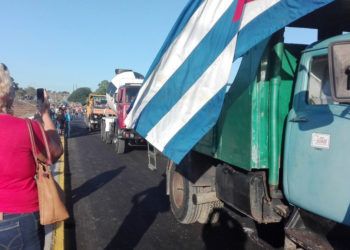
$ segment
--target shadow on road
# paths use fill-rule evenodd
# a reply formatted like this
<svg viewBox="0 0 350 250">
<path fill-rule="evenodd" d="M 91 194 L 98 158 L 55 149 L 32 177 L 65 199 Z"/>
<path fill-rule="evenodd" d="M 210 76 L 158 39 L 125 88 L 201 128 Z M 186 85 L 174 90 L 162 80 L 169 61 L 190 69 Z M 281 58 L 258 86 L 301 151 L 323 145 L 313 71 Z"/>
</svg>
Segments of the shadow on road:
<svg viewBox="0 0 350 250">
<path fill-rule="evenodd" d="M 133 196 L 132 200 L 133 206 L 129 213 L 125 218 L 118 230 L 116 234 L 106 247 L 105 249 L 134 249 L 153 223 L 159 213 L 163 213 L 169 210 L 169 201 L 165 191 L 166 183 L 164 178 L 157 186 L 153 187 L 139 193 Z"/>
<path fill-rule="evenodd" d="M 99 189 L 109 182 L 122 172 L 122 171 L 127 167 L 123 166 L 116 169 L 110 170 L 102 173 L 98 175 L 87 181 L 76 189 L 72 190 L 72 203 L 74 204 L 84 197 L 88 196 L 92 193 Z"/>
<path fill-rule="evenodd" d="M 65 240 L 65 244 L 64 248 L 70 250 L 75 250 L 76 248 L 76 241 L 75 226 L 74 213 L 72 199 L 71 177 L 71 170 L 68 159 L 69 159 L 69 153 L 67 140 L 65 138 L 65 144 L 64 142 L 65 148 L 64 147 L 65 174 L 65 188 L 66 200 L 66 204 L 70 217 L 66 221 L 64 225 L 65 229 L 65 234 L 64 236 Z"/>
<path fill-rule="evenodd" d="M 225 210 L 221 209 L 215 209 L 210 215 L 208 220 L 209 222 L 203 226 L 202 233 L 202 238 L 206 246 L 206 249 L 245 249 L 245 242 L 247 241 L 247 237 L 240 223 L 230 216 Z M 219 220 L 215 223 L 211 223 L 210 221 L 217 220 L 217 216 Z"/>
</svg>

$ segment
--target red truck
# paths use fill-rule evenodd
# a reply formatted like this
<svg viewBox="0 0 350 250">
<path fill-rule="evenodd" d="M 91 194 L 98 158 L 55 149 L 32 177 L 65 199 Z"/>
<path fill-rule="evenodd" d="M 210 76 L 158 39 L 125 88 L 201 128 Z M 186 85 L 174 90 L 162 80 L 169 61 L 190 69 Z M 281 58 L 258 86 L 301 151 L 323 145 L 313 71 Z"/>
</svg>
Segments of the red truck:
<svg viewBox="0 0 350 250">
<path fill-rule="evenodd" d="M 103 122 L 101 130 L 101 137 L 104 142 L 108 143 L 115 142 L 115 149 L 118 154 L 122 154 L 126 152 L 133 146 L 146 145 L 146 141 L 138 134 L 132 129 L 127 129 L 124 122 L 131 105 L 136 98 L 138 91 L 140 90 L 141 84 L 137 83 L 126 83 L 118 88 L 115 94 L 114 99 L 116 110 L 116 116 L 112 117 L 106 117 Z"/>
</svg>

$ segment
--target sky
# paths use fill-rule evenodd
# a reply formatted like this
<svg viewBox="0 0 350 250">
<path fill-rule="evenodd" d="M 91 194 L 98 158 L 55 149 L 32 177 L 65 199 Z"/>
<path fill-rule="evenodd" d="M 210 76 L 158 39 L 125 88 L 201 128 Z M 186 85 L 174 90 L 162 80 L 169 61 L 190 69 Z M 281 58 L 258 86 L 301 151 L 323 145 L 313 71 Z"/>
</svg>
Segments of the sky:
<svg viewBox="0 0 350 250">
<path fill-rule="evenodd" d="M 41 87 L 51 90 L 71 92 L 76 87 L 89 87 L 94 91 L 102 80 L 112 80 L 115 68 L 128 68 L 145 75 L 152 62 L 166 37 L 188 0 L 105 0 L 101 1 L 91 0 L 62 0 L 58 1 L 28 0 L 24 1 L 15 0 L 11 1 L 2 1 L 1 16 L 0 62 L 5 63 L 10 70 L 12 76 L 21 88 L 31 86 L 37 88 Z M 286 33 L 289 38 L 303 38 L 308 43 L 314 41 L 311 35 L 300 35 L 299 31 L 291 31 Z M 230 78 L 232 79 L 239 63 L 234 68 Z"/>
<path fill-rule="evenodd" d="M 146 75 L 146 73 L 166 37 L 188 0 L 105 0 L 101 1 L 91 0 L 69 0 L 51 1 L 29 0 L 23 1 L 16 0 L 12 1 L 1 1 L 1 24 L 0 61 L 7 65 L 13 78 L 18 82 L 20 87 L 32 86 L 36 88 L 43 87 L 50 90 L 60 91 L 65 90 L 71 92 L 74 87 L 89 87 L 94 91 L 101 80 L 111 80 L 114 75 L 114 68 L 128 68 Z"/>
</svg>

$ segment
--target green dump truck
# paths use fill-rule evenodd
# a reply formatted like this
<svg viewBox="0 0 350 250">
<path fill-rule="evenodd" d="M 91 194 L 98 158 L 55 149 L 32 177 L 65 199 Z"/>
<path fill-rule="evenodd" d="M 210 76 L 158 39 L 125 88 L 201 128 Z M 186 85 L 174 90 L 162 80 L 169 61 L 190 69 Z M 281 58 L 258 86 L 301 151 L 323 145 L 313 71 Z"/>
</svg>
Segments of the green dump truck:
<svg viewBox="0 0 350 250">
<path fill-rule="evenodd" d="M 227 94 L 220 118 L 215 126 L 194 148 L 179 165 L 169 162 L 167 169 L 167 189 L 173 214 L 181 223 L 207 222 L 218 207 L 224 207 L 241 212 L 255 221 L 264 224 L 285 221 L 285 247 L 290 248 L 299 246 L 310 249 L 319 247 L 332 248 L 341 241 L 333 242 L 328 236 L 335 227 L 343 227 L 347 231 L 350 224 L 350 167 L 347 158 L 350 151 L 350 35 L 342 32 L 349 28 L 339 16 L 338 22 L 345 26 L 319 30 L 320 41 L 312 45 L 288 44 L 284 42 L 283 31 L 277 33 L 252 49 L 243 57 L 239 70 L 231 88 Z M 296 23 L 303 27 L 321 24 L 321 20 L 308 16 Z M 343 1 L 346 5 L 350 9 L 349 2 Z"/>
</svg>

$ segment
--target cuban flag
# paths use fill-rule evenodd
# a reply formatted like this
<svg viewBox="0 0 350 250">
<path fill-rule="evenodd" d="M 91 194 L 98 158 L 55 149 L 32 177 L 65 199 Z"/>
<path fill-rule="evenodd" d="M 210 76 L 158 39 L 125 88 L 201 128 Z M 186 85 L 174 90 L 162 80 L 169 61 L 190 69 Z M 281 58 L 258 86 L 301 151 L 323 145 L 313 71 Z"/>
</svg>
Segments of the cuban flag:
<svg viewBox="0 0 350 250">
<path fill-rule="evenodd" d="M 333 1 L 333 0 L 203 0 L 191 0 L 184 9 L 172 29 L 146 75 L 144 83 L 131 110 L 126 119 L 127 126 L 134 129 L 150 143 L 174 162 L 179 163 L 182 159 L 201 138 L 214 126 L 220 114 L 226 91 L 226 87 L 231 69 L 232 61 L 241 56 L 255 45 L 295 20 Z"/>
</svg>

